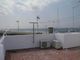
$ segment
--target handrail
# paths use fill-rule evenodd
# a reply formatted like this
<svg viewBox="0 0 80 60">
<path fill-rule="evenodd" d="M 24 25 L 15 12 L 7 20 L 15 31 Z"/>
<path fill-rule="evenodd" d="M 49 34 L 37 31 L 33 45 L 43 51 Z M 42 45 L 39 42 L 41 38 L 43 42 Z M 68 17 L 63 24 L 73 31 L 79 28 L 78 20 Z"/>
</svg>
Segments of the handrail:
<svg viewBox="0 0 80 60">
<path fill-rule="evenodd" d="M 8 30 L 6 30 L 3 34 L 1 38 L 0 39 L 0 43 L 2 43 L 4 39 L 7 35 L 8 34 L 6 34 Z"/>
</svg>

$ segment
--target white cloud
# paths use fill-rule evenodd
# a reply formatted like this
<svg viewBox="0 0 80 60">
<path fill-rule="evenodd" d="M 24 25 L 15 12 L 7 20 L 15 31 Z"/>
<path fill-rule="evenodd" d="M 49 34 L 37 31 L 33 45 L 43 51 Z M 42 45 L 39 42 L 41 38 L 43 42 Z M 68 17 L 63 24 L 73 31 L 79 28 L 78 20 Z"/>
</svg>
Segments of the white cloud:
<svg viewBox="0 0 80 60">
<path fill-rule="evenodd" d="M 37 10 L 41 10 L 42 9 L 49 4 L 53 2 L 57 2 L 59 0 L 21 0 L 17 1 L 17 7 L 18 7 L 24 10 L 31 10 L 29 11 Z"/>
<path fill-rule="evenodd" d="M 28 9 L 28 11 L 41 10 L 46 6 L 51 3 L 54 2 L 59 1 L 57 0 L 0 0 L 0 14 L 5 14 L 3 15 L 7 14 L 6 15 L 10 13 L 13 13 L 13 9 L 16 9 L 13 7 L 15 7 L 20 10 L 27 11 Z"/>
<path fill-rule="evenodd" d="M 8 15 L 6 14 L 11 13 L 12 13 L 13 5 L 14 5 L 14 1 L 12 0 L 0 0 L 0 14 Z"/>
</svg>

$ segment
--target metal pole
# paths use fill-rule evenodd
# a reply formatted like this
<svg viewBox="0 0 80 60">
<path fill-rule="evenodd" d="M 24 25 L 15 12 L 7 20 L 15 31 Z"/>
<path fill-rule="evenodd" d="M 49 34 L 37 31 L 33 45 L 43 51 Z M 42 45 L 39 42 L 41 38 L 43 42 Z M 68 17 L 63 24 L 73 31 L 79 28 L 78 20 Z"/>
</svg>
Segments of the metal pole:
<svg viewBox="0 0 80 60">
<path fill-rule="evenodd" d="M 38 22 L 38 17 L 37 19 L 37 34 L 38 32 L 39 27 Z"/>
<path fill-rule="evenodd" d="M 33 25 L 33 44 L 34 42 L 34 34 L 35 36 L 34 31 L 34 22 Z"/>
<path fill-rule="evenodd" d="M 16 21 L 18 26 L 18 33 L 19 31 L 19 21 Z"/>
<path fill-rule="evenodd" d="M 19 31 L 19 21 L 18 23 L 18 33 Z"/>
<path fill-rule="evenodd" d="M 72 7 L 73 11 L 73 29 L 74 27 L 74 7 Z"/>
<path fill-rule="evenodd" d="M 59 15 L 59 8 L 57 8 L 57 18 L 58 24 L 60 27 Z"/>
</svg>

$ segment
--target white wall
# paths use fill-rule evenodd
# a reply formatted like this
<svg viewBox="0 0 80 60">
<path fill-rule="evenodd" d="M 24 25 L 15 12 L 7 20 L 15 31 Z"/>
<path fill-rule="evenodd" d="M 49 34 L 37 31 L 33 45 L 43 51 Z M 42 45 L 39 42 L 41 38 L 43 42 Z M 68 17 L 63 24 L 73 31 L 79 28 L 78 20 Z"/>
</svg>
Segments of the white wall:
<svg viewBox="0 0 80 60">
<path fill-rule="evenodd" d="M 29 36 L 23 35 L 18 35 L 14 36 L 7 36 L 4 41 L 4 45 L 6 50 L 15 49 L 28 48 L 32 48 L 33 47 L 32 40 L 32 36 L 28 35 Z"/>
<path fill-rule="evenodd" d="M 0 60 L 4 60 L 5 58 L 5 53 L 3 44 L 0 44 Z"/>
<path fill-rule="evenodd" d="M 62 43 L 62 47 L 64 43 L 64 34 L 60 33 L 56 33 L 55 36 L 56 36 L 56 40 L 57 40 Z"/>
<path fill-rule="evenodd" d="M 80 33 L 60 33 L 56 34 L 57 39 L 62 43 L 63 48 L 68 48 L 80 46 Z"/>
<path fill-rule="evenodd" d="M 21 49 L 30 48 L 39 47 L 39 41 L 41 40 L 45 40 L 49 41 L 53 40 L 53 34 L 46 34 L 48 35 L 44 34 L 40 34 L 42 35 L 35 35 L 35 43 L 33 45 L 33 36 L 31 35 L 21 35 L 7 36 L 4 40 L 4 45 L 6 50 L 17 49 Z"/>
<path fill-rule="evenodd" d="M 15 49 L 21 49 L 30 48 L 39 47 L 39 41 L 42 40 L 46 40 L 52 42 L 54 39 L 54 35 L 52 34 L 46 34 L 48 35 L 44 34 L 40 34 L 42 35 L 35 35 L 35 42 L 33 45 L 33 36 L 31 35 L 19 35 L 7 36 L 4 40 L 4 47 L 6 50 Z M 73 47 L 80 46 L 80 33 L 56 33 L 56 37 L 58 41 L 59 40 L 62 44 L 63 48 L 68 48 Z"/>
<path fill-rule="evenodd" d="M 67 34 L 64 36 L 65 42 L 64 40 L 65 47 L 69 48 L 67 47 L 73 47 L 80 46 L 80 33 L 70 33 L 72 34 Z"/>
</svg>

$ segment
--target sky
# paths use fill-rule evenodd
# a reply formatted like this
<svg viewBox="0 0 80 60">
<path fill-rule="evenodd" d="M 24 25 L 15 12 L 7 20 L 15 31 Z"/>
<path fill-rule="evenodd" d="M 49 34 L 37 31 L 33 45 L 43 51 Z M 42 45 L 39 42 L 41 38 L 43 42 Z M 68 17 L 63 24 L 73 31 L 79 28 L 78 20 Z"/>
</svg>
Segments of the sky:
<svg viewBox="0 0 80 60">
<path fill-rule="evenodd" d="M 52 27 L 64 28 L 65 27 L 73 27 L 73 7 L 75 7 L 74 10 L 74 27 L 80 27 L 80 23 L 79 25 L 80 21 L 79 22 L 80 18 L 80 5 L 79 7 L 80 3 L 80 0 L 0 0 L 0 29 L 8 29 L 17 28 L 18 25 L 16 21 L 19 20 L 19 24 L 20 28 L 32 28 L 32 24 L 28 23 L 32 21 L 35 22 L 37 21 L 36 17 L 38 16 L 40 17 L 39 22 L 39 28 L 46 28 L 51 26 Z M 36 25 L 35 26 L 36 28 Z"/>
</svg>

